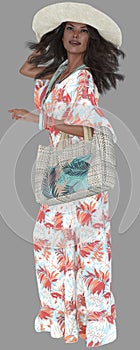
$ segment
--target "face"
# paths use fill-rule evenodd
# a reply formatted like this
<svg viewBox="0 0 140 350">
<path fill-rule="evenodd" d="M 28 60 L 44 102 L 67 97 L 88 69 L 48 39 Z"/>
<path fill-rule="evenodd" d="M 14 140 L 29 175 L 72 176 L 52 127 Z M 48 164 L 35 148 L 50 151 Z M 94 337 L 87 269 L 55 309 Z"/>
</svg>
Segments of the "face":
<svg viewBox="0 0 140 350">
<path fill-rule="evenodd" d="M 64 30 L 63 39 L 62 37 L 63 44 L 67 52 L 72 53 L 78 53 L 80 54 L 85 53 L 89 39 L 89 33 L 86 24 L 79 23 L 73 22 L 67 22 Z"/>
</svg>

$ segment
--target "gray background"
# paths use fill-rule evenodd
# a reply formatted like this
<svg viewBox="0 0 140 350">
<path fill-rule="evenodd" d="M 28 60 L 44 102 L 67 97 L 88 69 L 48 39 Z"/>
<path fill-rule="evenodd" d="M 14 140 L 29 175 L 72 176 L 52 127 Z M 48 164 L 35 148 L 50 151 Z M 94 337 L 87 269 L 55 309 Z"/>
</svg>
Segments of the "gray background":
<svg viewBox="0 0 140 350">
<path fill-rule="evenodd" d="M 33 348 L 34 350 L 48 346 L 52 349 L 59 345 L 63 348 L 72 348 L 85 349 L 84 341 L 79 339 L 78 343 L 68 345 L 61 339 L 52 339 L 48 333 L 37 334 L 34 330 L 34 319 L 39 309 L 39 303 L 34 266 L 32 244 L 12 230 L 1 216 L 0 223 L 1 242 L 0 246 L 1 272 L 1 304 L 0 308 L 2 348 L 6 350 L 10 348 L 17 349 Z M 118 207 L 112 218 L 113 286 L 113 290 L 116 301 L 117 312 L 118 338 L 114 343 L 106 345 L 106 349 L 117 349 L 138 347 L 139 331 L 138 327 L 139 321 L 139 298 L 138 281 L 139 277 L 138 262 L 139 247 L 138 238 L 140 220 L 139 216 L 127 231 L 123 235 L 118 235 L 118 228 L 129 199 L 130 191 L 130 175 L 127 163 L 119 148 L 117 152 L 118 162 L 118 171 L 120 182 L 120 195 Z M 36 40 L 31 28 L 31 21 L 37 10 L 51 2 L 52 1 L 28 1 L 14 0 L 10 2 L 6 0 L 2 4 L 0 25 L 1 41 L 1 118 L 0 137 L 2 137 L 13 123 L 7 110 L 15 107 L 19 108 L 34 109 L 33 98 L 34 80 L 19 75 L 18 70 L 30 52 L 25 46 L 25 40 Z M 87 2 L 104 11 L 114 18 L 120 26 L 123 32 L 123 43 L 122 48 L 126 53 L 126 57 L 121 66 L 121 70 L 126 76 L 125 82 L 120 83 L 117 91 L 113 89 L 100 99 L 100 105 L 107 110 L 111 111 L 125 123 L 139 142 L 139 129 L 140 125 L 139 116 L 139 78 L 138 31 L 139 15 L 138 4 L 136 0 L 126 4 L 125 1 L 99 0 Z M 16 171 L 16 186 L 18 195 L 23 205 L 33 219 L 32 230 L 38 212 L 39 206 L 35 201 L 28 178 L 32 163 L 35 158 L 38 141 L 46 138 L 44 132 L 35 137 L 23 150 L 18 161 Z M 5 198 L 1 197 L 0 201 L 4 205 L 6 211 Z M 18 135 L 13 139 L 13 143 L 18 144 Z M 37 125 L 31 126 L 35 132 Z M 21 226 L 24 227 L 24 222 L 20 222 Z M 30 238 L 33 232 L 29 232 Z M 20 219 L 17 214 L 17 221 Z M 7 181 L 11 180 L 7 176 Z"/>
</svg>

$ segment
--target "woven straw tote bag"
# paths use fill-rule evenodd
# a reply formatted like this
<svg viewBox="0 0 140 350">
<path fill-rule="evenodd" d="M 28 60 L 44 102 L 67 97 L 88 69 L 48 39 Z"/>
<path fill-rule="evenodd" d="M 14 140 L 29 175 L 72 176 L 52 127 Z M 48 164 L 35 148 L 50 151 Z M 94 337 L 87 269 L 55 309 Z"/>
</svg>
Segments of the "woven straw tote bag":
<svg viewBox="0 0 140 350">
<path fill-rule="evenodd" d="M 60 141 L 58 147 L 50 146 L 45 146 L 39 145 L 35 165 L 35 177 L 34 190 L 36 201 L 41 204 L 54 205 L 63 202 L 67 202 L 90 196 L 114 188 L 116 177 L 116 159 L 114 143 L 112 133 L 107 126 L 96 126 L 94 129 L 94 134 L 92 138 L 91 128 L 87 127 L 83 127 L 84 131 L 84 139 L 74 144 L 68 144 L 66 134 L 63 133 Z"/>
</svg>

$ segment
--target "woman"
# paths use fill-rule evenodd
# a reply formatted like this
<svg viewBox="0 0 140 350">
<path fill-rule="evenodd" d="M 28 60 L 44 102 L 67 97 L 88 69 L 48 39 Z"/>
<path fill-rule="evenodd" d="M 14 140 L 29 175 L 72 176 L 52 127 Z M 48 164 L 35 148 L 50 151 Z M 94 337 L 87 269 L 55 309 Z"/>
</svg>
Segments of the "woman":
<svg viewBox="0 0 140 350">
<path fill-rule="evenodd" d="M 42 205 L 39 211 L 33 234 L 36 273 L 41 306 L 40 311 L 35 321 L 35 331 L 40 332 L 44 331 L 50 332 L 51 336 L 56 338 L 63 337 L 66 343 L 72 343 L 78 341 L 79 336 L 86 340 L 86 347 L 92 347 L 102 345 L 114 341 L 117 335 L 116 328 L 116 321 L 115 300 L 112 292 L 111 277 L 111 239 L 108 191 L 70 202 L 52 206 Z M 122 75 L 117 73 L 119 67 L 118 56 L 124 57 L 124 53 L 118 48 L 121 44 L 121 31 L 115 22 L 103 13 L 86 4 L 74 3 L 62 3 L 47 6 L 36 14 L 33 21 L 33 29 L 36 34 L 38 43 L 28 43 L 29 47 L 34 50 L 20 69 L 20 73 L 35 79 L 35 103 L 38 115 L 22 109 L 14 109 L 10 110 L 13 119 L 19 120 L 23 118 L 27 121 L 39 122 L 39 129 L 49 129 L 50 143 L 57 148 L 63 132 L 67 134 L 68 143 L 80 142 L 83 138 L 83 125 L 92 128 L 92 135 L 96 125 L 104 125 L 111 129 L 115 141 L 116 137 L 112 126 L 102 113 L 98 106 L 98 93 L 104 93 L 112 87 L 116 88 L 116 81 L 125 79 Z M 58 73 L 49 93 L 46 96 L 48 85 L 56 70 Z M 77 237 L 84 238 L 83 244 L 79 242 Z M 71 247 L 67 244 L 70 240 L 74 243 Z"/>
</svg>

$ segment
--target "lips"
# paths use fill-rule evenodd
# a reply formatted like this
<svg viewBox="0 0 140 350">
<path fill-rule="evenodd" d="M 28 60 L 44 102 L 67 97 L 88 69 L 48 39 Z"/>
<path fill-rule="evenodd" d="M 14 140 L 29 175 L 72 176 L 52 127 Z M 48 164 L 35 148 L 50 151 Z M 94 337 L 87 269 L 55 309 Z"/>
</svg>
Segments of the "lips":
<svg viewBox="0 0 140 350">
<path fill-rule="evenodd" d="M 80 45 L 80 42 L 76 41 L 70 41 L 68 42 L 72 45 Z"/>
</svg>

